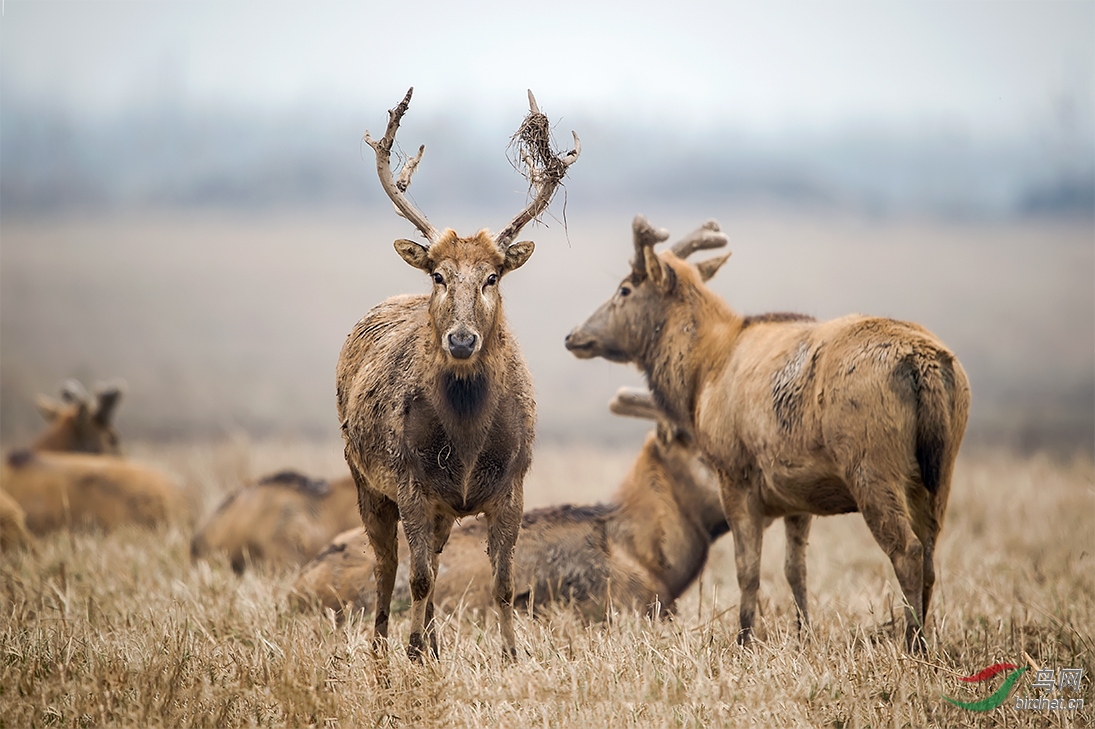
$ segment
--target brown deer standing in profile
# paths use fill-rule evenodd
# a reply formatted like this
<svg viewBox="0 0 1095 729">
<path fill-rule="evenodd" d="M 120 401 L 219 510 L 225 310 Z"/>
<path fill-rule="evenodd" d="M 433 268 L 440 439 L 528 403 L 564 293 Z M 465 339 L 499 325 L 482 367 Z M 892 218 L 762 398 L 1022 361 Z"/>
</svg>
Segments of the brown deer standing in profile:
<svg viewBox="0 0 1095 729">
<path fill-rule="evenodd" d="M 659 406 L 676 422 L 693 430 L 701 449 L 720 476 L 722 501 L 735 542 L 735 558 L 741 595 L 739 641 L 751 639 L 757 598 L 762 534 L 766 519 L 785 517 L 789 540 L 805 544 L 811 516 L 859 511 L 892 563 L 906 602 L 906 642 L 910 648 L 924 646 L 923 628 L 934 582 L 933 552 L 944 518 L 954 465 L 968 418 L 970 395 L 966 374 L 952 353 L 926 329 L 905 321 L 853 315 L 826 322 L 795 315 L 740 316 L 704 285 L 704 269 L 721 265 L 728 256 L 692 266 L 673 251 L 656 254 L 653 246 L 669 237 L 638 215 L 633 224 L 635 254 L 631 271 L 610 299 L 566 338 L 567 347 L 579 358 L 600 356 L 616 362 L 633 362 L 642 370 Z M 789 544 L 788 575 L 806 564 L 792 565 Z M 799 605 L 801 621 L 806 617 L 804 593 Z"/>
<path fill-rule="evenodd" d="M 410 551 L 411 621 L 408 654 L 419 661 L 427 645 L 437 655 L 432 593 L 439 557 L 457 516 L 486 514 L 493 587 L 505 652 L 514 657 L 512 556 L 523 512 L 523 479 L 531 461 L 535 411 L 530 374 L 504 319 L 499 284 L 503 275 L 522 266 L 534 252 L 532 241 L 513 242 L 521 229 L 545 209 L 566 172 L 581 152 L 576 133 L 574 150 L 559 157 L 550 148 L 549 124 L 529 91 L 530 111 L 516 136 L 535 192 L 529 204 L 496 236 L 485 230 L 464 238 L 451 229 L 439 231 L 404 196 L 425 147 L 406 161 L 397 179 L 393 179 L 389 154 L 414 89 L 391 112 L 384 137 L 374 141 L 367 132 L 364 139 L 374 150 L 379 181 L 399 212 L 419 230 L 427 241 L 396 240 L 395 249 L 406 262 L 430 275 L 434 285 L 431 295 L 395 296 L 374 307 L 347 336 L 337 367 L 337 409 L 345 444 L 346 459 L 358 488 L 360 514 L 376 558 L 375 582 L 377 590 L 374 645 L 386 644 L 391 598 L 397 567 L 397 521 L 402 520 Z"/>
<path fill-rule="evenodd" d="M 657 423 L 610 503 L 587 506 L 558 505 L 525 512 L 514 558 L 515 607 L 537 616 L 556 607 L 575 610 L 586 619 L 602 619 L 613 609 L 639 610 L 652 615 L 672 614 L 677 598 L 695 581 L 706 563 L 711 543 L 729 530 L 720 503 L 717 477 L 701 458 L 691 434 L 666 421 L 646 391 L 622 388 L 609 405 L 617 415 L 650 419 Z M 337 536 L 326 549 L 303 569 L 294 586 L 295 600 L 300 606 L 315 601 L 336 611 L 372 609 L 374 562 L 365 552 L 365 535 L 359 527 Z M 460 608 L 484 612 L 491 606 L 491 567 L 482 549 L 486 530 L 479 519 L 455 526 L 440 560 L 433 597 L 438 608 L 452 612 Z M 401 579 L 394 588 L 397 601 L 409 600 L 409 585 Z"/>
</svg>

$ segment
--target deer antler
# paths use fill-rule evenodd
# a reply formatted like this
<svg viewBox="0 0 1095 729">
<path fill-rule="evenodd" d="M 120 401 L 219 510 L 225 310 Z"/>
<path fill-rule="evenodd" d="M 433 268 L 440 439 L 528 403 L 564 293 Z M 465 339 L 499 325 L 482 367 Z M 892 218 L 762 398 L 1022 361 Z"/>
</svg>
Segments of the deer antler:
<svg viewBox="0 0 1095 729">
<path fill-rule="evenodd" d="M 678 258 L 685 259 L 697 251 L 726 246 L 729 238 L 721 230 L 718 222 L 714 219 L 709 219 L 705 223 L 672 246 L 671 250 Z"/>
<path fill-rule="evenodd" d="M 531 187 L 535 192 L 531 201 L 495 238 L 496 244 L 503 249 L 508 248 L 523 227 L 538 216 L 547 206 L 570 165 L 577 160 L 581 152 L 581 143 L 576 133 L 572 131 L 574 149 L 558 157 L 550 148 L 550 121 L 539 109 L 531 89 L 528 93 L 530 110 L 514 137 L 520 148 L 520 153 L 527 167 Z"/>
<path fill-rule="evenodd" d="M 667 240 L 671 234 L 664 228 L 656 228 L 642 215 L 638 213 L 633 220 L 633 240 L 635 251 L 635 257 L 632 261 L 632 269 L 640 278 L 646 275 L 645 262 L 646 248 L 651 248 L 656 244 Z"/>
<path fill-rule="evenodd" d="M 418 153 L 406 160 L 397 179 L 393 180 L 390 164 L 390 154 L 401 119 L 408 109 L 413 90 L 412 86 L 402 101 L 394 108 L 389 111 L 389 120 L 385 134 L 380 140 L 373 140 L 367 130 L 363 138 L 375 151 L 377 172 L 383 188 L 393 203 L 397 213 L 415 225 L 432 245 L 439 239 L 439 233 L 429 222 L 426 217 L 407 200 L 404 194 L 411 182 L 411 177 L 421 160 L 424 150 L 424 145 L 420 146 Z"/>
<path fill-rule="evenodd" d="M 618 389 L 609 404 L 610 411 L 617 415 L 626 416 L 656 421 L 664 417 L 662 412 L 656 405 L 650 392 L 646 388 L 630 387 L 625 386 Z"/>
</svg>

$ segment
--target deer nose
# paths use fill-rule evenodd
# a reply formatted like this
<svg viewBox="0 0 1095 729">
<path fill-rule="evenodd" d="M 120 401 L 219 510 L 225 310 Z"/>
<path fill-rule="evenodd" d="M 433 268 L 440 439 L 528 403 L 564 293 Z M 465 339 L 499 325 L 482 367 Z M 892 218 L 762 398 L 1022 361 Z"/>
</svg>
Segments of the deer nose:
<svg viewBox="0 0 1095 729">
<path fill-rule="evenodd" d="M 450 333 L 448 336 L 448 347 L 452 356 L 457 359 L 467 359 L 474 353 L 476 344 L 478 339 L 477 335 L 471 332 L 464 332 L 460 333 Z"/>
</svg>

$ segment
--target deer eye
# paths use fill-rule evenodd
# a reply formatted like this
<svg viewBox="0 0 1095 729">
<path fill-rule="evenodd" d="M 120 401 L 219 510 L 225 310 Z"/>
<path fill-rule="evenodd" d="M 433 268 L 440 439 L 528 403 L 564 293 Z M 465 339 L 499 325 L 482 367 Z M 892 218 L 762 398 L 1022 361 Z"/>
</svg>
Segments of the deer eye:
<svg viewBox="0 0 1095 729">
<path fill-rule="evenodd" d="M 440 273 L 436 272 L 431 275 L 435 284 L 442 285 L 445 283 L 444 278 Z"/>
<path fill-rule="evenodd" d="M 492 286 L 496 284 L 498 279 L 497 274 L 491 273 L 486 280 L 486 286 Z"/>
<path fill-rule="evenodd" d="M 631 289 L 625 285 L 620 287 L 619 294 L 622 297 L 626 297 L 631 293 Z"/>
</svg>

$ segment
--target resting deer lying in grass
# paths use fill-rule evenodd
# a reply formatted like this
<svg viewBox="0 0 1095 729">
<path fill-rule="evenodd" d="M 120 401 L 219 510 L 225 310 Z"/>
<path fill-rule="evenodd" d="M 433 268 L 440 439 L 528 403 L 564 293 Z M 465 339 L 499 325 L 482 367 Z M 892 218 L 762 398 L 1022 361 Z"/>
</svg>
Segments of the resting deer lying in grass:
<svg viewBox="0 0 1095 729">
<path fill-rule="evenodd" d="M 728 530 L 719 500 L 717 477 L 703 462 L 689 433 L 665 421 L 646 392 L 621 389 L 609 406 L 617 414 L 658 421 L 610 503 L 591 506 L 562 505 L 525 512 L 514 558 L 515 606 L 536 615 L 555 606 L 577 609 L 587 619 L 601 619 L 611 607 L 671 614 L 677 598 L 691 585 L 705 565 L 710 544 Z M 358 527 L 339 536 L 303 570 L 294 587 L 303 604 L 313 597 L 334 610 L 372 609 L 374 562 L 366 552 L 364 531 Z M 433 596 L 439 608 L 452 612 L 461 606 L 483 613 L 492 605 L 491 567 L 483 549 L 486 531 L 479 519 L 455 527 L 441 556 Z M 408 583 L 397 582 L 395 599 L 404 602 L 410 599 Z"/>
<path fill-rule="evenodd" d="M 234 572 L 242 573 L 248 564 L 266 563 L 277 567 L 300 566 L 317 555 L 334 536 L 361 523 L 357 510 L 357 487 L 349 476 L 332 481 L 311 479 L 294 471 L 282 471 L 263 478 L 230 494 L 207 520 L 191 541 L 191 558 L 196 559 L 218 552 L 226 553 Z"/>
<path fill-rule="evenodd" d="M 112 415 L 122 394 L 117 385 L 99 389 L 96 404 L 75 381 L 68 381 L 63 392 L 64 405 L 58 405 L 45 398 L 39 398 L 39 408 L 50 417 L 50 426 L 31 448 L 20 448 L 7 455 L 0 470 L 0 488 L 15 500 L 24 512 L 25 525 L 31 533 L 40 535 L 64 527 L 88 526 L 109 530 L 128 523 L 151 526 L 190 515 L 190 507 L 178 485 L 162 471 L 119 457 L 118 439 L 111 425 Z M 55 452 L 66 447 L 86 452 Z"/>
<path fill-rule="evenodd" d="M 581 148 L 575 135 L 575 149 L 562 157 L 551 152 L 547 117 L 540 113 L 530 91 L 530 111 L 517 134 L 535 193 L 529 205 L 495 236 L 484 230 L 465 238 L 450 229 L 439 232 L 404 196 L 425 147 L 405 163 L 397 180 L 391 175 L 390 153 L 398 126 L 410 103 L 411 91 L 390 113 L 386 132 L 380 140 L 364 139 L 374 149 L 380 182 L 400 214 L 415 225 L 427 241 L 396 240 L 395 248 L 406 262 L 430 275 L 434 287 L 430 295 L 396 296 L 374 307 L 356 326 L 346 340 L 337 367 L 337 408 L 345 443 L 345 456 L 358 488 L 360 513 L 376 558 L 375 646 L 386 644 L 391 596 L 398 567 L 396 521 L 402 520 L 409 547 L 412 623 L 407 654 L 419 660 L 428 641 L 435 656 L 438 652 L 432 627 L 434 580 L 440 555 L 456 517 L 485 513 L 493 575 L 492 593 L 500 611 L 500 626 L 506 653 L 516 655 L 512 620 L 512 557 L 523 509 L 523 479 L 530 464 L 535 414 L 530 375 L 505 321 L 499 287 L 502 276 L 522 266 L 534 252 L 532 241 L 513 242 L 521 229 L 543 211 Z"/>
<path fill-rule="evenodd" d="M 804 545 L 811 516 L 859 511 L 893 565 L 906 602 L 906 644 L 923 648 L 923 629 L 934 581 L 933 552 L 943 523 L 953 469 L 967 421 L 970 398 L 967 376 L 953 354 L 924 327 L 896 320 L 853 315 L 826 322 L 796 316 L 742 317 L 704 285 L 704 269 L 720 266 L 729 255 L 692 266 L 673 251 L 656 254 L 653 246 L 669 237 L 638 215 L 633 225 L 635 254 L 631 271 L 610 299 L 566 338 L 567 347 L 578 357 L 635 363 L 644 374 L 657 403 L 676 424 L 690 429 L 720 478 L 722 501 L 735 542 L 735 557 L 741 594 L 739 641 L 751 639 L 757 597 L 762 533 L 765 519 L 783 517 Z M 805 594 L 796 597 L 803 622 L 806 618 Z"/>
</svg>

